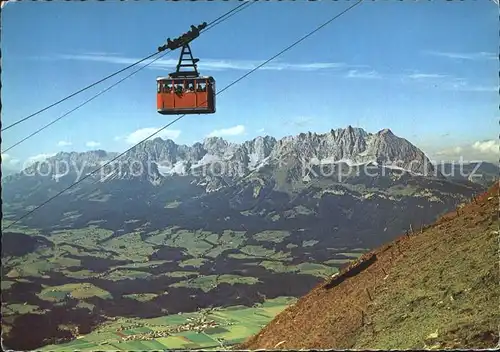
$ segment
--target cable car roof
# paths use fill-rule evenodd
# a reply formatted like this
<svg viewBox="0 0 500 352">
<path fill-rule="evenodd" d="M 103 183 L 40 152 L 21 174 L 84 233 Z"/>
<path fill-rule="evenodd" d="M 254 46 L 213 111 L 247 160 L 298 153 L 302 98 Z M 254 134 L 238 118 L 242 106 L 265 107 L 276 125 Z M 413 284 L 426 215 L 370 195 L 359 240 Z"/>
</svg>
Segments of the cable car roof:
<svg viewBox="0 0 500 352">
<path fill-rule="evenodd" d="M 189 77 L 175 77 L 165 76 L 163 77 L 159 77 L 156 79 L 157 81 L 164 80 L 191 80 L 204 79 L 213 80 L 213 77 L 211 76 L 207 76 Z"/>
</svg>

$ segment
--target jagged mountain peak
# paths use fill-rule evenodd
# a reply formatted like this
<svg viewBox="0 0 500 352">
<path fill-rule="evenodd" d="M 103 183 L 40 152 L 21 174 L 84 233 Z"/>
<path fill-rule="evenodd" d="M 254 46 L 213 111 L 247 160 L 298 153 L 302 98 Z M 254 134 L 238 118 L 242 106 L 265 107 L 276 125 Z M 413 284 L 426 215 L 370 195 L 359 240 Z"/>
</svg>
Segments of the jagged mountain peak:
<svg viewBox="0 0 500 352">
<path fill-rule="evenodd" d="M 144 142 L 121 157 L 119 161 L 129 164 L 138 161 L 148 167 L 154 175 L 147 175 L 146 177 L 157 182 L 161 177 L 176 174 L 184 175 L 193 170 L 200 170 L 208 165 L 220 164 L 233 177 L 237 176 L 242 177 L 267 165 L 279 166 L 279 161 L 285 159 L 307 161 L 320 164 L 342 162 L 358 164 L 375 164 L 401 168 L 413 173 L 428 174 L 434 172 L 434 168 L 423 152 L 404 138 L 396 137 L 389 128 L 383 129 L 375 133 L 369 133 L 361 128 L 349 126 L 345 128 L 337 128 L 321 134 L 309 131 L 293 136 L 286 136 L 278 140 L 271 136 L 259 136 L 241 143 L 230 142 L 221 137 L 207 137 L 201 142 L 197 142 L 190 146 L 177 144 L 172 140 L 158 137 Z M 50 160 L 70 160 L 78 164 L 84 162 L 89 165 L 99 164 L 114 157 L 118 153 L 110 153 L 103 150 L 96 150 L 82 153 L 73 152 L 69 153 L 60 152 Z"/>
<path fill-rule="evenodd" d="M 42 161 L 36 162 L 30 165 L 26 170 L 34 170 L 45 164 L 48 165 L 43 166 L 45 169 L 49 164 L 52 170 L 57 170 L 64 167 L 71 168 L 91 167 L 102 164 L 115 157 L 119 153 L 113 152 L 108 152 L 101 149 L 84 152 L 60 152 Z"/>
<path fill-rule="evenodd" d="M 392 131 L 391 130 L 391 129 L 386 128 L 381 130 L 376 134 L 383 135 L 394 135 Z"/>
<path fill-rule="evenodd" d="M 87 158 L 85 159 L 94 158 L 98 158 L 103 159 L 109 157 L 110 154 L 117 154 L 115 153 L 106 151 L 101 149 L 96 149 L 98 150 L 93 150 L 85 152 L 78 152 L 74 151 L 70 152 L 62 152 L 64 151 L 59 152 L 51 157 L 48 158 L 49 160 L 54 159 L 78 158 Z"/>
</svg>

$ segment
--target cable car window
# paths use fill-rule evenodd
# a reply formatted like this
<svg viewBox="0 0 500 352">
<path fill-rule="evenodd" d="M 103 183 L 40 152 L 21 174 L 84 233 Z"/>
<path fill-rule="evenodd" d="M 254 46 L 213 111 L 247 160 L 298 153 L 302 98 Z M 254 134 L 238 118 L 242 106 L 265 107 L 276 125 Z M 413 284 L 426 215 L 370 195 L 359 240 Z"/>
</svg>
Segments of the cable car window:
<svg viewBox="0 0 500 352">
<path fill-rule="evenodd" d="M 197 91 L 200 92 L 205 92 L 206 90 L 206 82 L 200 81 L 198 81 L 197 84 Z"/>
<path fill-rule="evenodd" d="M 169 81 L 169 83 L 166 83 L 164 88 L 165 90 L 165 92 L 170 93 L 172 90 L 172 85 Z"/>
<path fill-rule="evenodd" d="M 193 92 L 194 90 L 194 81 L 192 80 L 187 80 L 185 83 L 185 90 L 188 92 Z"/>
<path fill-rule="evenodd" d="M 161 91 L 162 83 L 158 81 L 157 84 L 157 93 L 161 93 Z"/>
<path fill-rule="evenodd" d="M 179 94 L 182 93 L 183 89 L 183 84 L 181 83 L 178 83 L 174 84 L 175 93 Z"/>
</svg>

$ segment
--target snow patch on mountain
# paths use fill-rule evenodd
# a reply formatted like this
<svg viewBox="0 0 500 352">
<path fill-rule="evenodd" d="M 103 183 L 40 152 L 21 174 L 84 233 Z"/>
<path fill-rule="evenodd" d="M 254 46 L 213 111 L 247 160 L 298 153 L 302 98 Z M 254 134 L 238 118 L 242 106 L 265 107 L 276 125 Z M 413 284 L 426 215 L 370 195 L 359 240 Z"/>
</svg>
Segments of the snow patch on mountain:
<svg viewBox="0 0 500 352">
<path fill-rule="evenodd" d="M 156 139 L 146 141 L 105 167 L 107 173 L 98 172 L 94 177 L 101 177 L 101 181 L 120 178 L 125 179 L 139 178 L 157 184 L 164 178 L 169 176 L 194 174 L 200 178 L 199 182 L 206 182 L 210 190 L 219 189 L 227 184 L 216 178 L 222 176 L 234 180 L 259 171 L 266 166 L 277 169 L 286 164 L 294 164 L 297 168 L 305 163 L 311 165 L 345 164 L 351 167 L 370 165 L 402 170 L 419 175 L 436 175 L 433 165 L 422 151 L 405 139 L 395 136 L 390 129 L 384 129 L 376 133 L 369 133 L 362 129 L 349 126 L 320 134 L 309 132 L 293 136 L 287 136 L 279 140 L 269 136 L 258 137 L 240 144 L 231 143 L 219 137 L 206 138 L 202 143 L 196 143 L 191 146 L 178 145 L 171 140 Z M 48 159 L 43 166 L 65 162 L 68 166 L 71 172 L 89 173 L 116 157 L 117 153 L 111 153 L 101 150 L 82 153 L 60 153 Z M 64 176 L 55 168 L 51 175 L 57 180 Z"/>
</svg>

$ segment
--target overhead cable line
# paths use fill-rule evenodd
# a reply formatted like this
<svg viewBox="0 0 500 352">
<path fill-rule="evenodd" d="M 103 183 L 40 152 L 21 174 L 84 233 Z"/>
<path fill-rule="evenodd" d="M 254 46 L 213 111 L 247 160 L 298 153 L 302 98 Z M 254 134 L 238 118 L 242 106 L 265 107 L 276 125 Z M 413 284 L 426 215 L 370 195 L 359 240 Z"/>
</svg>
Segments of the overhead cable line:
<svg viewBox="0 0 500 352">
<path fill-rule="evenodd" d="M 21 119 L 1 129 L 1 133 L 41 113 L 69 99 L 111 78 L 139 64 L 144 61 L 148 60 L 158 54 L 160 52 L 156 52 L 136 62 L 114 73 L 107 76 L 102 79 L 83 88 L 78 91 L 71 94 L 60 100 Z"/>
<path fill-rule="evenodd" d="M 152 58 L 161 52 L 157 51 L 140 60 L 129 65 L 122 69 L 99 80 L 73 93 L 54 103 L 31 114 L 1 129 L 1 132 L 3 132 L 55 106 L 85 91 L 115 76 L 145 61 Z M 206 31 L 210 28 L 212 28 L 238 12 L 238 8 L 241 12 L 242 5 L 247 7 L 251 4 L 247 0 L 233 9 L 220 16 L 213 21 L 209 23 L 204 31 Z M 223 18 L 228 15 L 233 12 L 235 12 L 232 15 L 224 19 Z M 143 68 L 149 65 L 158 59 L 158 58 L 143 67 Z M 131 76 L 129 74 L 125 79 Z M 159 57 L 163 57 L 166 53 Z M 117 84 L 122 81 L 124 80 L 120 80 Z M 103 94 L 106 90 L 100 93 Z M 138 70 L 133 73 L 139 72 Z M 110 90 L 113 86 L 109 88 Z"/>
<path fill-rule="evenodd" d="M 63 118 L 82 107 L 106 92 L 110 90 L 133 75 L 144 69 L 163 57 L 172 50 L 167 50 L 166 52 L 151 61 L 145 65 L 134 71 L 113 84 L 107 88 L 101 91 L 69 111 L 25 137 L 9 147 L 0 152 L 5 153 L 20 144 L 49 127 Z M 228 19 L 237 13 L 250 6 L 256 2 L 245 2 L 239 5 L 234 9 L 217 18 L 217 19 L 211 22 L 200 34 L 207 31 Z"/>
<path fill-rule="evenodd" d="M 110 90 L 133 75 L 144 69 L 163 57 L 173 50 L 167 50 L 166 52 L 151 61 L 143 66 L 124 77 L 107 88 L 101 91 L 83 102 L 54 120 L 40 128 L 30 134 L 4 150 L 1 151 L 1 153 L 5 153 L 20 144 L 49 127 L 68 115 L 82 107 L 106 92 Z M 209 30 L 213 28 L 219 24 L 225 21 L 237 13 L 247 8 L 255 3 L 246 1 L 242 4 L 238 5 L 237 7 L 221 16 L 220 16 L 215 20 L 210 23 L 200 34 Z"/>
<path fill-rule="evenodd" d="M 84 177 L 70 185 L 30 211 L 26 213 L 6 227 L 5 229 L 9 228 L 18 222 L 50 202 L 68 190 L 77 185 L 94 174 L 115 161 L 149 139 L 172 125 L 187 115 L 185 114 L 180 116 L 134 145 L 93 171 L 85 175 Z M 363 0 L 360 0 L 322 24 L 272 57 L 229 84 L 216 94 L 217 95 L 221 93 L 242 80 L 260 68 L 284 53 L 323 28 L 356 6 L 362 3 Z"/>
</svg>

